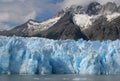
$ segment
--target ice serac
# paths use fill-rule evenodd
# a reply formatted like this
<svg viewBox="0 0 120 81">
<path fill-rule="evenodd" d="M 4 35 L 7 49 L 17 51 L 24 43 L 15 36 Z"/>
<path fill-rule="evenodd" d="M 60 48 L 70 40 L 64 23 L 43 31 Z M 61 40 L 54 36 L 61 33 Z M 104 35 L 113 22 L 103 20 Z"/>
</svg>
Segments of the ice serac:
<svg viewBox="0 0 120 81">
<path fill-rule="evenodd" d="M 39 38 L 31 38 L 11 37 L 0 37 L 0 74 L 45 74 L 120 74 L 120 40 L 112 41 L 106 41 L 102 42 L 98 41 L 90 42 L 92 41 L 85 41 L 81 39 L 77 41 L 71 40 L 63 40 L 65 41 L 57 40 L 56 41 L 47 39 Z"/>
</svg>

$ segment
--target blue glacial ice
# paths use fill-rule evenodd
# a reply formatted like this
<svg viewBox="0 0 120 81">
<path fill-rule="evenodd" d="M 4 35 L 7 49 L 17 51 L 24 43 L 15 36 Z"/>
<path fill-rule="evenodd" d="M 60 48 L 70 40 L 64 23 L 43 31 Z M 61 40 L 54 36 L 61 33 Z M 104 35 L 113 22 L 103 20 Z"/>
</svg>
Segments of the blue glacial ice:
<svg viewBox="0 0 120 81">
<path fill-rule="evenodd" d="M 85 41 L 81 39 L 77 41 L 71 40 L 63 40 L 65 41 L 59 40 L 52 40 L 41 38 L 32 38 L 12 37 L 2 37 L 1 35 L 0 40 L 0 74 L 9 74 L 7 73 L 14 74 L 120 74 L 120 40 L 113 41 L 107 40 L 109 41 L 102 41 L 104 42 L 97 41 L 91 42 L 93 41 Z"/>
</svg>

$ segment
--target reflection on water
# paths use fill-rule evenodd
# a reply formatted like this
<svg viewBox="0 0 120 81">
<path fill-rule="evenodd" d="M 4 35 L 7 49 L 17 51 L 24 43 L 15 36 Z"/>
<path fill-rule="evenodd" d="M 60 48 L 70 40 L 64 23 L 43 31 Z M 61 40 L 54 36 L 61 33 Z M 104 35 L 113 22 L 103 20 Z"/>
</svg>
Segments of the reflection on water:
<svg viewBox="0 0 120 81">
<path fill-rule="evenodd" d="M 120 81 L 120 75 L 111 75 L 107 76 L 103 75 L 102 76 L 92 75 L 93 76 L 85 75 L 0 75 L 0 81 Z"/>
</svg>

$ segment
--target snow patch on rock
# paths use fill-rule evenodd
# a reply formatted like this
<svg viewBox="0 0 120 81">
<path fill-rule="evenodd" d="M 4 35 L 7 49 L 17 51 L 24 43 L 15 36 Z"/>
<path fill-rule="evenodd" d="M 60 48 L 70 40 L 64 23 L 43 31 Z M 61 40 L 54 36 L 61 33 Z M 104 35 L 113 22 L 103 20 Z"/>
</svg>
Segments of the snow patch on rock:
<svg viewBox="0 0 120 81">
<path fill-rule="evenodd" d="M 114 14 L 109 14 L 106 16 L 108 21 L 111 21 L 120 16 L 120 13 L 112 13 Z"/>
<path fill-rule="evenodd" d="M 28 29 L 34 29 L 34 31 L 37 30 L 41 30 L 42 31 L 47 29 L 55 24 L 61 17 L 55 17 L 51 19 L 48 19 L 48 20 L 38 23 L 39 22 L 29 21 L 30 22 L 26 25 L 28 25 Z"/>
<path fill-rule="evenodd" d="M 74 24 L 75 24 L 81 28 L 83 30 L 89 28 L 87 27 L 91 27 L 89 26 L 93 24 L 92 23 L 99 15 L 90 16 L 86 14 L 75 14 L 73 18 L 73 20 Z"/>
</svg>

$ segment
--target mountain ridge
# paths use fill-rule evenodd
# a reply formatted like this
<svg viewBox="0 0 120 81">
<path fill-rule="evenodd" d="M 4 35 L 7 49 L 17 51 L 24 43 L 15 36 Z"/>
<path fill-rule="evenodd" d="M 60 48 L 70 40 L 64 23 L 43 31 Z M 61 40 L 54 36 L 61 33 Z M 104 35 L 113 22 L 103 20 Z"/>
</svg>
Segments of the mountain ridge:
<svg viewBox="0 0 120 81">
<path fill-rule="evenodd" d="M 76 40 L 82 38 L 85 40 L 113 40 L 120 39 L 120 34 L 115 32 L 120 32 L 119 28 L 120 26 L 119 22 L 120 20 L 120 6 L 117 6 L 115 3 L 109 2 L 104 5 L 99 4 L 101 3 L 95 2 L 91 2 L 87 7 L 83 7 L 79 5 L 80 6 L 71 6 L 71 7 L 61 11 L 55 16 L 52 18 L 42 22 L 38 22 L 34 20 L 30 20 L 23 24 L 12 29 L 8 31 L 2 31 L 1 30 L 0 35 L 9 36 L 14 36 L 12 35 L 27 37 L 41 37 L 58 40 L 60 39 L 64 40 L 69 39 L 74 39 Z M 106 32 L 108 33 L 105 33 Z"/>
</svg>

